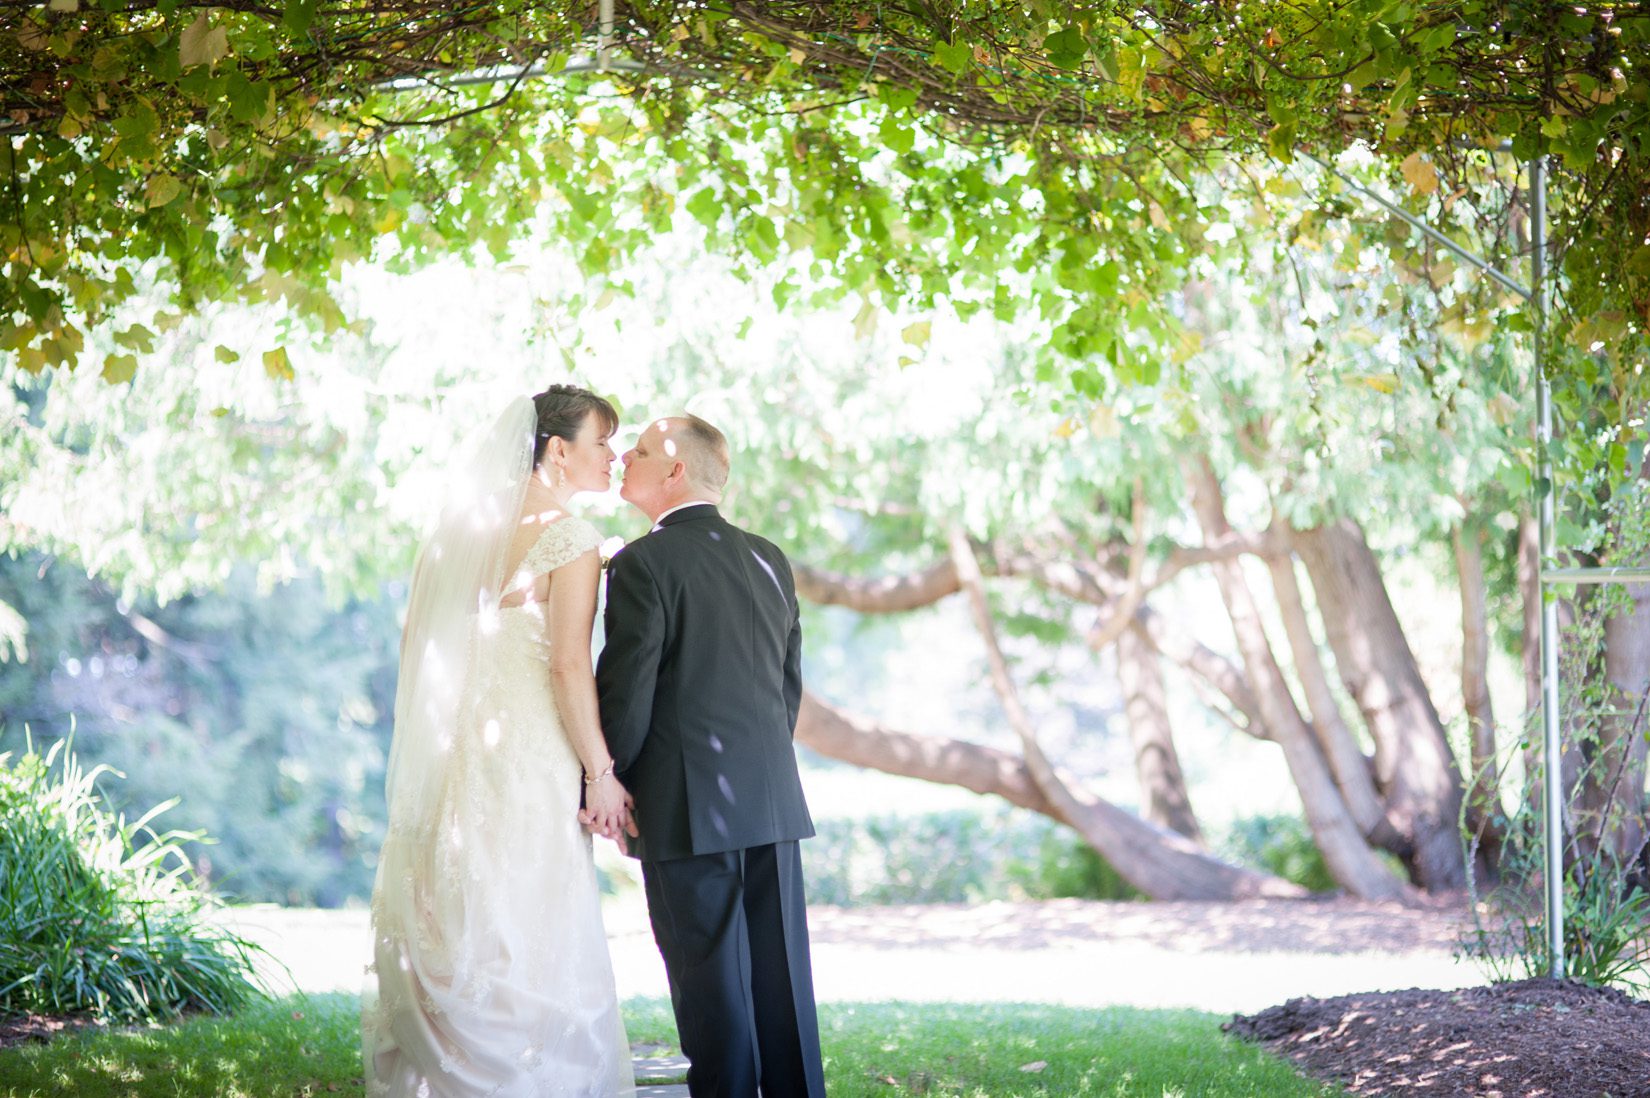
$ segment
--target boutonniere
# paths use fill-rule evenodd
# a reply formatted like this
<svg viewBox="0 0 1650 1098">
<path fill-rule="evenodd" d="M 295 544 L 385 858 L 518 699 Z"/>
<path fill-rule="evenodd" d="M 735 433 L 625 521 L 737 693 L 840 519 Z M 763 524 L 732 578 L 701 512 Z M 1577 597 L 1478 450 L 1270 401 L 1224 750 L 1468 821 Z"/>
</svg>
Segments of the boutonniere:
<svg viewBox="0 0 1650 1098">
<path fill-rule="evenodd" d="M 598 549 L 602 571 L 606 570 L 615 556 L 625 548 L 626 542 L 622 537 L 615 535 L 602 541 Z"/>
</svg>

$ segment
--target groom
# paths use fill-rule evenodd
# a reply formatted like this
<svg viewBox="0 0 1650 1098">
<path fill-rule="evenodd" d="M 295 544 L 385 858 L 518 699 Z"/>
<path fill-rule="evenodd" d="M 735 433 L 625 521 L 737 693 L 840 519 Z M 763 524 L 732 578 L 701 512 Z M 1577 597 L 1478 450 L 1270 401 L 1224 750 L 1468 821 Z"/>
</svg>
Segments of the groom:
<svg viewBox="0 0 1650 1098">
<path fill-rule="evenodd" d="M 777 547 L 726 522 L 716 510 L 729 474 L 729 450 L 722 432 L 698 417 L 685 415 L 653 421 L 623 458 L 622 496 L 653 520 L 652 531 L 614 556 L 608 570 L 606 641 L 597 666 L 601 721 L 619 778 L 635 797 L 638 832 L 631 851 L 641 860 L 651 923 L 664 961 L 693 1097 L 814 1098 L 824 1097 L 798 840 L 813 835 L 791 743 L 801 698 L 799 615 L 790 566 Z"/>
</svg>

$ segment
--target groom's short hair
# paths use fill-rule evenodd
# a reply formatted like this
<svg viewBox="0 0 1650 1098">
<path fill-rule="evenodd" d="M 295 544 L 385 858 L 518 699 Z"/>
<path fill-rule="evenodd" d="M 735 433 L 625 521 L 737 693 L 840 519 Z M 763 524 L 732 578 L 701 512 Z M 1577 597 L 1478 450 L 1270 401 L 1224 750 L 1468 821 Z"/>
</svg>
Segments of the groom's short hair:
<svg viewBox="0 0 1650 1098">
<path fill-rule="evenodd" d="M 695 415 L 685 413 L 677 417 L 684 426 L 680 438 L 685 445 L 690 478 L 698 487 L 719 495 L 724 489 L 728 479 L 731 465 L 730 451 L 725 435 L 709 422 Z"/>
</svg>

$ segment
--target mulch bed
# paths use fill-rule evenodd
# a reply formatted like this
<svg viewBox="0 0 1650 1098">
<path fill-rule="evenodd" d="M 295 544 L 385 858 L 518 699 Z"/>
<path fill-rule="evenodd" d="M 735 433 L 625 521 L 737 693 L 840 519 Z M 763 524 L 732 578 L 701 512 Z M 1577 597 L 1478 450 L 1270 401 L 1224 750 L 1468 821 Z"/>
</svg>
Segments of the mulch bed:
<svg viewBox="0 0 1650 1098">
<path fill-rule="evenodd" d="M 1342 1085 L 1353 1095 L 1418 1094 L 1475 1098 L 1650 1098 L 1650 1005 L 1616 991 L 1545 978 L 1452 991 L 1416 990 L 1360 994 L 1329 999 L 1299 998 L 1250 1016 L 1238 1015 L 1222 1028 L 1288 1058 L 1309 1076 Z"/>
<path fill-rule="evenodd" d="M 32 1041 L 45 1042 L 61 1036 L 66 1036 L 84 1028 L 93 1027 L 95 1023 L 82 1018 L 47 1016 L 29 1014 L 20 1016 L 0 1016 L 0 1049 L 25 1044 Z"/>
</svg>

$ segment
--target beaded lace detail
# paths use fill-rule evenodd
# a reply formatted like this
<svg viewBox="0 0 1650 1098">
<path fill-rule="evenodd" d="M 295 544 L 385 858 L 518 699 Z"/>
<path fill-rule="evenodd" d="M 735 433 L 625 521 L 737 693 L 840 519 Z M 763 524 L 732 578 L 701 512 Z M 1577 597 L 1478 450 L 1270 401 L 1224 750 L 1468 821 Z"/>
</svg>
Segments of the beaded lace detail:
<svg viewBox="0 0 1650 1098">
<path fill-rule="evenodd" d="M 549 573 L 576 559 L 584 553 L 600 546 L 603 538 L 593 525 L 579 517 L 568 517 L 548 524 L 525 555 L 510 580 L 505 586 L 507 592 L 517 591 L 531 583 L 537 576 Z"/>
</svg>

